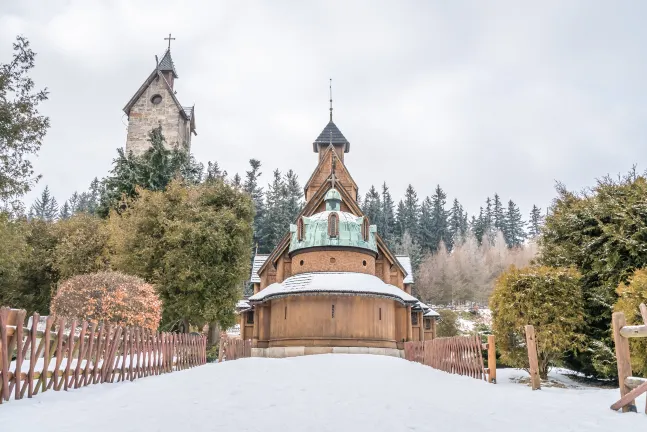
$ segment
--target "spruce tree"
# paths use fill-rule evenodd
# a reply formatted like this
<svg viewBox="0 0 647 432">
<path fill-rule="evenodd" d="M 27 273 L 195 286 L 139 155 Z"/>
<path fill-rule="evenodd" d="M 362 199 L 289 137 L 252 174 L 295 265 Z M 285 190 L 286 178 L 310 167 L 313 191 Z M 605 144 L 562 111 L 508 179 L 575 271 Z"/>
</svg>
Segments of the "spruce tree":
<svg viewBox="0 0 647 432">
<path fill-rule="evenodd" d="M 457 198 L 455 198 L 450 213 L 448 224 L 448 237 L 446 240 L 446 245 L 449 251 L 452 249 L 454 244 L 458 244 L 464 239 L 467 232 L 467 216 Z"/>
<path fill-rule="evenodd" d="M 400 243 L 401 240 L 406 230 L 405 223 L 405 214 L 406 212 L 404 202 L 403 200 L 400 200 L 397 206 L 396 215 L 395 235 L 396 239 L 396 243 Z"/>
<path fill-rule="evenodd" d="M 472 218 L 472 232 L 479 244 L 482 244 L 485 235 L 487 230 L 487 222 L 483 207 L 480 207 L 479 214 L 478 218 Z"/>
<path fill-rule="evenodd" d="M 258 245 L 260 250 L 265 251 L 270 247 L 262 243 L 262 237 L 268 236 L 262 233 L 263 229 L 262 225 L 265 215 L 263 188 L 259 186 L 259 177 L 263 174 L 260 172 L 261 162 L 256 159 L 251 159 L 249 161 L 251 169 L 246 172 L 246 179 L 242 186 L 244 191 L 250 195 L 253 201 L 255 214 L 253 228 L 254 226 L 254 243 Z"/>
<path fill-rule="evenodd" d="M 499 231 L 504 232 L 506 225 L 505 211 L 504 210 L 503 205 L 499 196 L 496 192 L 494 195 L 493 207 L 492 211 L 493 225 L 494 231 Z"/>
<path fill-rule="evenodd" d="M 55 198 L 50 193 L 48 186 L 46 186 L 40 197 L 35 200 L 30 209 L 29 215 L 31 219 L 39 219 L 50 222 L 56 220 L 59 208 Z"/>
<path fill-rule="evenodd" d="M 526 223 L 522 220 L 522 216 L 520 211 L 516 204 L 511 200 L 509 199 L 507 211 L 505 215 L 505 222 L 504 237 L 509 248 L 510 247 L 520 247 L 526 237 L 526 234 L 523 228 Z"/>
<path fill-rule="evenodd" d="M 269 252 L 277 245 L 289 225 L 290 221 L 287 209 L 287 192 L 286 185 L 279 170 L 278 169 L 273 172 L 273 181 L 268 185 L 267 189 L 264 213 L 265 217 L 260 221 L 261 225 L 258 232 L 260 252 Z"/>
<path fill-rule="evenodd" d="M 395 238 L 396 223 L 394 211 L 394 203 L 385 181 L 382 186 L 381 201 L 382 206 L 379 219 L 377 222 L 378 233 L 389 246 L 394 248 L 395 244 L 394 240 Z"/>
<path fill-rule="evenodd" d="M 432 235 L 431 252 L 435 253 L 438 249 L 441 242 L 445 243 L 447 248 L 451 250 L 451 239 L 448 230 L 448 212 L 445 208 L 446 202 L 446 194 L 438 184 L 431 199 L 432 207 L 432 215 L 431 219 L 432 227 Z"/>
<path fill-rule="evenodd" d="M 237 173 L 236 173 L 233 178 L 231 183 L 232 183 L 233 186 L 237 188 L 242 188 L 242 180 L 239 174 Z"/>
<path fill-rule="evenodd" d="M 364 199 L 362 207 L 362 212 L 367 216 L 370 223 L 373 224 L 377 224 L 380 218 L 381 208 L 382 207 L 380 194 L 372 184 Z"/>
<path fill-rule="evenodd" d="M 415 190 L 410 183 L 405 193 L 404 204 L 404 212 L 402 216 L 402 223 L 403 233 L 408 231 L 414 241 L 420 238 L 419 229 L 420 207 L 417 194 Z"/>
<path fill-rule="evenodd" d="M 530 214 L 530 219 L 528 223 L 528 235 L 530 238 L 534 238 L 540 235 L 541 231 L 541 227 L 543 224 L 544 218 L 541 212 L 541 209 L 534 204 Z"/>
<path fill-rule="evenodd" d="M 420 213 L 418 231 L 418 238 L 415 239 L 420 246 L 423 253 L 433 253 L 436 249 L 436 240 L 437 234 L 435 231 L 433 216 L 433 205 L 432 200 L 427 196 L 423 201 L 420 209 Z"/>
<path fill-rule="evenodd" d="M 207 169 L 205 177 L 205 181 L 225 180 L 227 176 L 227 171 L 221 170 L 217 161 L 212 162 L 208 161 Z"/>
<path fill-rule="evenodd" d="M 59 219 L 64 220 L 66 220 L 70 218 L 73 213 L 69 204 L 67 200 L 66 200 L 60 210 L 59 215 Z"/>
<path fill-rule="evenodd" d="M 291 168 L 285 175 L 284 181 L 286 192 L 286 210 L 288 223 L 294 223 L 303 206 L 303 190 L 299 184 L 298 177 L 294 171 Z M 287 231 L 287 225 L 284 229 Z"/>
</svg>

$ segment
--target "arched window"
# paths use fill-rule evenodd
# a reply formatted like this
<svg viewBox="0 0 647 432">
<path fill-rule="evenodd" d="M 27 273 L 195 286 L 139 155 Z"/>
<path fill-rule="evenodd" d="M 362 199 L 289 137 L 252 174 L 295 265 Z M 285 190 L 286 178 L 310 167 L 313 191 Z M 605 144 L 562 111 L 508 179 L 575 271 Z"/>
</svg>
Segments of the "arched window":
<svg viewBox="0 0 647 432">
<path fill-rule="evenodd" d="M 297 222 L 297 233 L 298 241 L 303 241 L 304 237 L 304 226 L 303 219 L 301 216 Z"/>
<path fill-rule="evenodd" d="M 368 242 L 369 238 L 369 222 L 367 217 L 365 216 L 364 216 L 362 224 L 362 229 L 361 227 L 362 233 L 363 241 Z"/>
<path fill-rule="evenodd" d="M 329 214 L 328 221 L 328 233 L 329 237 L 334 238 L 338 237 L 339 233 L 339 222 L 337 213 L 334 213 L 334 212 Z"/>
</svg>

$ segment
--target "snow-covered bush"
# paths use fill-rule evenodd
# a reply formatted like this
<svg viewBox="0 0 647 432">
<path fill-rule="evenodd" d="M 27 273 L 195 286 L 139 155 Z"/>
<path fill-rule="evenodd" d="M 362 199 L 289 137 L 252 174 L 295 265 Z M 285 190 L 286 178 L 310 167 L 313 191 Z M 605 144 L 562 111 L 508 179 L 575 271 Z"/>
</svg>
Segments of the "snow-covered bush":
<svg viewBox="0 0 647 432">
<path fill-rule="evenodd" d="M 126 275 L 118 272 L 108 271 L 75 276 L 61 283 L 52 301 L 51 309 L 54 316 L 70 319 L 85 320 L 95 322 L 104 321 L 122 325 L 142 327 L 157 330 L 161 317 L 161 303 L 152 285 L 137 277 Z"/>
</svg>

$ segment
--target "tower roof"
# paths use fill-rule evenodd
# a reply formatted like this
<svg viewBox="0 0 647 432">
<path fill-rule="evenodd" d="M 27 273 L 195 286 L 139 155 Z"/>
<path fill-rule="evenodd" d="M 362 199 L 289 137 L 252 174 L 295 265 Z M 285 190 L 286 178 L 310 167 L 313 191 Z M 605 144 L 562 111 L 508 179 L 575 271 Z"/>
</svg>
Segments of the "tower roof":
<svg viewBox="0 0 647 432">
<path fill-rule="evenodd" d="M 160 71 L 164 72 L 167 71 L 171 71 L 173 74 L 174 78 L 178 79 L 178 76 L 171 55 L 170 48 L 166 50 L 166 51 L 160 62 L 158 67 Z"/>
<path fill-rule="evenodd" d="M 337 126 L 331 120 L 325 127 L 313 144 L 313 151 L 318 153 L 319 149 L 319 145 L 322 144 L 344 145 L 344 152 L 348 154 L 350 147 L 350 143 L 343 135 Z"/>
</svg>

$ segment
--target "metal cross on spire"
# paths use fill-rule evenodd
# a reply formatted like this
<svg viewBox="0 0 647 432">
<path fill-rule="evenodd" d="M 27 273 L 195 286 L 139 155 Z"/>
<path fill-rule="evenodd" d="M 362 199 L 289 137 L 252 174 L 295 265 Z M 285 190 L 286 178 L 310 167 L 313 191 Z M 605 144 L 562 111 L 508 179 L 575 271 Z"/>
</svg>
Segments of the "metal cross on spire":
<svg viewBox="0 0 647 432">
<path fill-rule="evenodd" d="M 330 78 L 329 81 L 330 99 L 330 122 L 332 122 L 333 107 L 332 104 L 333 100 L 332 99 L 332 78 Z"/>
<path fill-rule="evenodd" d="M 171 41 L 177 39 L 171 37 L 171 33 L 170 32 L 168 38 L 164 38 L 164 40 L 168 40 L 168 50 L 170 50 L 171 42 Z"/>
</svg>

